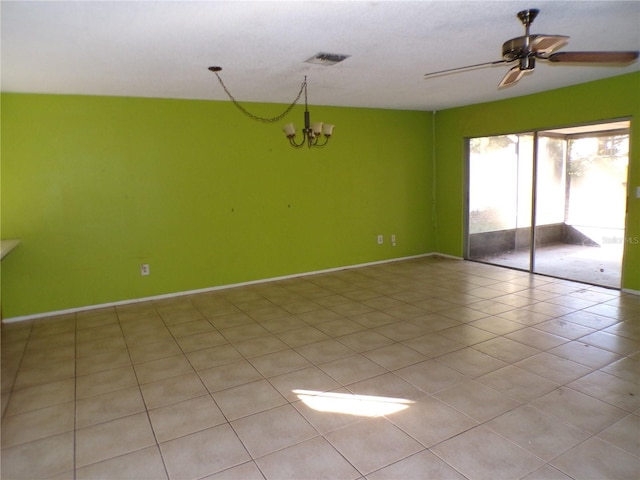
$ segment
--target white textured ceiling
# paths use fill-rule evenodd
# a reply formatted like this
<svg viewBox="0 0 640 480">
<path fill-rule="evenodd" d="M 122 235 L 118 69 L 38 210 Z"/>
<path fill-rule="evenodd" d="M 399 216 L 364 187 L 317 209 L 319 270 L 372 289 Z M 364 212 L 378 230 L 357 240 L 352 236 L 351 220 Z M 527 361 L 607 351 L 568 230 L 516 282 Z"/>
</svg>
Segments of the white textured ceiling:
<svg viewBox="0 0 640 480">
<path fill-rule="evenodd" d="M 640 1 L 256 1 L 1 1 L 1 75 L 2 91 L 226 100 L 224 92 L 207 66 L 222 65 L 222 77 L 232 94 L 240 101 L 289 103 L 295 97 L 305 74 L 308 78 L 310 104 L 323 105 L 425 110 L 436 110 L 529 94 L 640 70 L 640 61 L 626 67 L 567 66 L 538 62 L 535 72 L 524 77 L 517 85 L 499 90 L 497 85 L 510 66 L 501 65 L 424 80 L 427 72 L 500 59 L 502 42 L 525 33 L 515 13 L 528 7 L 542 10 L 531 29 L 532 33 L 570 35 L 570 42 L 561 51 L 600 50 L 640 50 Z M 345 62 L 329 67 L 303 62 L 320 51 L 351 55 Z"/>
</svg>

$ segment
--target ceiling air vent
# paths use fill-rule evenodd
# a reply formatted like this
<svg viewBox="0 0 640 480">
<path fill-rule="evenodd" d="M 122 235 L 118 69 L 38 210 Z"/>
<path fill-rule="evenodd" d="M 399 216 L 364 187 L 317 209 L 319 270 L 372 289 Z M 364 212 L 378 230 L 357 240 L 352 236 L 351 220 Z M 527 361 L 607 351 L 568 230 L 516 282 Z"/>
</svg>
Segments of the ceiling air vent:
<svg viewBox="0 0 640 480">
<path fill-rule="evenodd" d="M 305 63 L 309 63 L 323 65 L 328 66 L 336 64 L 344 60 L 350 56 L 348 55 L 321 52 L 306 60 Z"/>
</svg>

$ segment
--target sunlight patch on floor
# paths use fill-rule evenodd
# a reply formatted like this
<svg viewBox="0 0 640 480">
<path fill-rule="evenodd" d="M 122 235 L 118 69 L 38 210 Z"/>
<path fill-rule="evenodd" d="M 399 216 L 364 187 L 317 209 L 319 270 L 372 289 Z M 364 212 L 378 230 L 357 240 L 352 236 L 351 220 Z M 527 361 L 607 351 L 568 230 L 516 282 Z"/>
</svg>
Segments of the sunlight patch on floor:
<svg viewBox="0 0 640 480">
<path fill-rule="evenodd" d="M 406 399 L 374 396 L 313 391 L 307 390 L 292 390 L 306 405 L 315 410 L 323 412 L 328 412 L 370 417 L 392 414 L 406 409 L 414 402 Z"/>
</svg>

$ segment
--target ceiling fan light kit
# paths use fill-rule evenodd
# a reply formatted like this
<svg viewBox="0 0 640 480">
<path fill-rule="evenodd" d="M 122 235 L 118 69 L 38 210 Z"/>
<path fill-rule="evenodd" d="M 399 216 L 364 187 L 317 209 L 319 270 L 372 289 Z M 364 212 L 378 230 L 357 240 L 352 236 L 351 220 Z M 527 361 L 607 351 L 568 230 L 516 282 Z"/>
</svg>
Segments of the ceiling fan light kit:
<svg viewBox="0 0 640 480">
<path fill-rule="evenodd" d="M 568 43 L 569 36 L 559 35 L 530 34 L 530 26 L 539 13 L 539 9 L 529 9 L 518 12 L 517 16 L 525 27 L 525 35 L 508 40 L 502 46 L 502 60 L 483 63 L 433 72 L 426 74 L 424 78 L 455 73 L 476 68 L 506 63 L 519 62 L 511 68 L 499 83 L 498 88 L 514 85 L 528 72 L 535 70 L 536 60 L 548 61 L 553 63 L 580 64 L 596 64 L 608 66 L 621 66 L 636 61 L 640 53 L 636 51 L 602 51 L 580 52 L 554 52 Z"/>
</svg>

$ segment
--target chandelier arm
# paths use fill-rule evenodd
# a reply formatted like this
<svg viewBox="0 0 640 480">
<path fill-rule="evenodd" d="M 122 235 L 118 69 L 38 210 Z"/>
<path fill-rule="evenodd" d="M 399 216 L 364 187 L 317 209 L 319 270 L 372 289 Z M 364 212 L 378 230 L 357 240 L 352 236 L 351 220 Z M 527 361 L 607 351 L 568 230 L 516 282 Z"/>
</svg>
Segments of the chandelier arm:
<svg viewBox="0 0 640 480">
<path fill-rule="evenodd" d="M 288 137 L 289 141 L 292 147 L 299 148 L 305 145 L 305 143 L 306 137 L 303 136 L 302 140 L 299 144 L 295 142 L 295 137 L 291 136 L 292 137 Z"/>
<path fill-rule="evenodd" d="M 320 143 L 319 142 L 317 138 L 316 141 L 313 146 L 316 147 L 323 147 L 327 145 L 329 141 L 330 137 L 325 135 L 324 138 L 324 142 Z"/>
<path fill-rule="evenodd" d="M 233 96 L 227 88 L 217 71 L 214 70 L 210 67 L 210 69 L 216 76 L 223 89 L 235 106 L 243 113 L 254 120 L 266 123 L 273 123 L 279 121 L 285 117 L 299 101 L 304 90 L 306 93 L 306 76 L 296 97 L 290 105 L 280 114 L 274 117 L 266 118 L 258 116 L 250 112 L 239 103 Z"/>
</svg>

